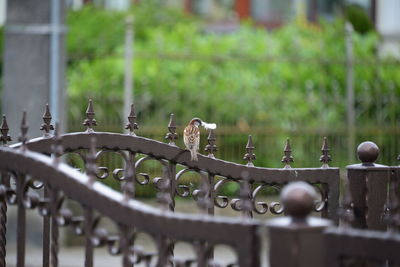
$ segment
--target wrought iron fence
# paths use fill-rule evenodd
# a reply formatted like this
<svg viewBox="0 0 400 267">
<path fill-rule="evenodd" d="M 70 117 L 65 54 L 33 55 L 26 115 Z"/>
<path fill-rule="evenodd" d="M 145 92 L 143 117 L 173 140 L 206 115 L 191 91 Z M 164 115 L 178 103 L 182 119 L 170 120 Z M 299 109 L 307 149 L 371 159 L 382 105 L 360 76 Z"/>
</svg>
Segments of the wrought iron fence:
<svg viewBox="0 0 400 267">
<path fill-rule="evenodd" d="M 86 114 L 87 118 L 83 123 L 86 128 L 86 132 L 69 133 L 61 136 L 65 152 L 76 155 L 85 163 L 85 153 L 88 151 L 91 137 L 96 137 L 97 147 L 96 159 L 107 153 L 118 155 L 120 166 L 112 169 L 106 166 L 100 166 L 97 172 L 97 178 L 102 179 L 112 178 L 120 182 L 126 181 L 126 171 L 123 166 L 133 166 L 134 178 L 136 182 L 135 187 L 153 184 L 155 190 L 166 197 L 159 198 L 163 205 L 169 206 L 169 210 L 174 210 L 176 198 L 187 198 L 192 197 L 199 205 L 200 209 L 207 210 L 207 214 L 214 214 L 214 208 L 225 208 L 229 206 L 234 210 L 242 213 L 249 217 L 253 217 L 253 213 L 260 214 L 281 214 L 285 211 L 279 202 L 268 203 L 258 200 L 259 195 L 264 189 L 271 188 L 279 193 L 282 186 L 291 181 L 302 180 L 315 185 L 320 194 L 320 200 L 315 206 L 315 211 L 320 212 L 323 217 L 331 218 L 337 222 L 337 213 L 339 197 L 339 182 L 340 178 L 339 169 L 327 165 L 331 161 L 327 139 L 323 139 L 322 154 L 320 160 L 323 166 L 316 168 L 292 168 L 293 157 L 289 139 L 287 140 L 282 159 L 283 168 L 268 168 L 254 167 L 255 154 L 251 136 L 248 137 L 244 158 L 246 165 L 237 164 L 214 158 L 214 154 L 217 149 L 215 136 L 213 129 L 209 133 L 205 149 L 209 155 L 199 155 L 199 162 L 190 161 L 189 152 L 177 147 L 175 143 L 178 137 L 174 115 L 172 113 L 168 127 L 168 131 L 165 137 L 168 144 L 135 135 L 138 126 L 133 104 L 125 129 L 129 130 L 129 134 L 122 134 L 97 132 L 93 129 L 97 124 L 92 102 L 90 99 Z M 51 125 L 47 108 L 43 126 L 44 136 L 30 141 L 27 145 L 31 150 L 46 154 L 50 154 L 53 141 L 49 136 Z M 148 173 L 136 171 L 147 161 L 156 161 L 159 165 L 162 172 L 153 177 Z M 231 199 L 227 196 L 220 193 L 221 188 L 229 183 L 238 185 L 238 194 Z M 196 184 L 189 185 L 181 183 L 182 177 L 189 173 L 195 173 Z M 246 195 L 246 201 L 240 200 L 241 195 Z"/>
<path fill-rule="evenodd" d="M 96 181 L 97 177 L 95 142 L 93 137 L 89 153 L 86 157 L 87 176 L 60 162 L 60 157 L 63 151 L 61 138 L 56 135 L 53 139 L 52 158 L 30 151 L 27 145 L 27 129 L 25 118 L 22 126 L 21 145 L 19 149 L 0 148 L 0 167 L 2 174 L 1 194 L 0 253 L 0 265 L 5 267 L 5 247 L 6 217 L 7 205 L 16 205 L 18 210 L 17 255 L 17 266 L 25 266 L 26 218 L 26 209 L 36 209 L 43 218 L 44 231 L 43 240 L 43 266 L 58 266 L 59 238 L 59 226 L 71 226 L 76 234 L 85 238 L 85 266 L 93 266 L 94 248 L 106 246 L 111 255 L 122 255 L 122 266 L 129 266 L 141 262 L 149 266 L 181 266 L 190 266 L 195 263 L 199 266 L 215 265 L 210 258 L 210 247 L 219 244 L 227 244 L 236 251 L 238 266 L 259 266 L 259 244 L 255 222 L 230 219 L 223 220 L 210 217 L 202 218 L 193 215 L 173 214 L 149 207 L 130 198 L 133 176 L 132 171 L 127 176 L 123 194 L 118 193 Z M 173 257 L 173 243 L 180 241 L 191 242 L 196 253 L 196 257 L 182 260 Z M 157 245 L 157 253 L 149 253 L 134 245 L 135 235 L 143 232 L 149 234 Z M 98 227 L 100 219 L 107 216 L 115 223 L 117 232 L 110 234 L 105 229 Z M 76 201 L 82 206 L 83 214 L 75 214 L 63 204 L 67 198 Z M 15 189 L 10 184 L 11 180 L 15 180 Z M 40 197 L 39 190 L 44 190 L 44 196 Z"/>
<path fill-rule="evenodd" d="M 106 246 L 112 255 L 122 255 L 122 266 L 132 266 L 140 262 L 150 266 L 260 266 L 260 230 L 265 224 L 255 219 L 250 220 L 254 213 L 284 213 L 288 216 L 274 219 L 267 224 L 270 230 L 270 250 L 269 259 L 271 267 L 280 266 L 351 266 L 377 261 L 386 266 L 395 266 L 400 263 L 395 251 L 400 249 L 399 233 L 400 219 L 400 168 L 375 164 L 380 149 L 373 142 L 365 142 L 358 147 L 358 155 L 362 163 L 348 166 L 348 193 L 344 194 L 342 207 L 339 209 L 339 169 L 327 166 L 331 159 L 325 138 L 320 159 L 322 166 L 318 168 L 292 168 L 293 157 L 289 141 L 287 142 L 282 160 L 284 167 L 279 169 L 255 167 L 253 163 L 255 156 L 251 137 L 249 137 L 244 158 L 248 164 L 242 165 L 214 158 L 216 141 L 211 130 L 206 148 L 208 155 L 198 155 L 198 162 L 190 160 L 190 153 L 176 146 L 177 135 L 174 115 L 170 120 L 166 136 L 167 144 L 135 135 L 137 126 L 133 105 L 126 127 L 130 133 L 122 134 L 94 131 L 96 124 L 94 108 L 90 100 L 84 123 L 87 131 L 52 136 L 51 116 L 46 108 L 41 128 L 44 132 L 43 137 L 28 140 L 25 112 L 21 126 L 20 143 L 7 147 L 10 138 L 5 117 L 1 126 L 0 170 L 1 174 L 0 197 L 0 266 L 5 266 L 5 237 L 8 205 L 16 205 L 18 210 L 17 255 L 17 266 L 25 266 L 26 209 L 37 209 L 43 217 L 43 266 L 58 266 L 59 226 L 70 226 L 76 234 L 85 237 L 85 266 L 93 266 L 94 247 Z M 151 183 L 157 191 L 161 209 L 149 207 L 135 200 L 135 188 Z M 203 216 L 173 213 L 177 197 L 192 197 L 197 203 Z M 213 255 L 213 248 L 219 244 L 226 244 L 232 248 L 237 258 L 236 263 L 219 265 Z M 257 194 L 265 187 L 274 187 L 281 191 L 282 201 L 273 203 L 257 201 Z M 181 241 L 192 243 L 195 253 L 195 258 L 178 259 L 174 254 L 174 244 Z M 112 170 L 103 166 L 98 167 L 96 162 L 103 153 L 112 153 L 121 158 L 121 167 Z M 139 248 L 135 242 L 138 233 L 148 233 L 158 247 L 156 252 L 149 252 Z M 160 164 L 162 172 L 158 178 L 138 171 L 141 164 L 151 160 Z M 225 183 L 235 183 L 239 185 L 239 195 L 232 199 L 218 193 L 219 187 Z M 83 160 L 82 173 L 63 163 L 61 157 L 74 153 Z M 221 218 L 214 215 L 215 207 L 224 208 L 229 206 L 242 214 L 242 218 Z M 190 172 L 196 173 L 199 183 L 195 189 L 180 183 L 181 177 Z M 120 193 L 113 190 L 98 181 L 110 177 L 120 182 Z M 100 219 L 107 216 L 115 225 L 116 232 L 111 234 L 100 226 Z M 77 202 L 82 212 L 73 211 L 65 205 L 67 198 Z M 322 218 L 308 217 L 312 211 L 321 212 Z M 291 185 L 281 190 L 286 184 L 300 181 L 304 183 Z M 177 165 L 182 165 L 183 169 L 178 170 Z M 357 230 L 352 227 L 369 230 Z"/>
</svg>

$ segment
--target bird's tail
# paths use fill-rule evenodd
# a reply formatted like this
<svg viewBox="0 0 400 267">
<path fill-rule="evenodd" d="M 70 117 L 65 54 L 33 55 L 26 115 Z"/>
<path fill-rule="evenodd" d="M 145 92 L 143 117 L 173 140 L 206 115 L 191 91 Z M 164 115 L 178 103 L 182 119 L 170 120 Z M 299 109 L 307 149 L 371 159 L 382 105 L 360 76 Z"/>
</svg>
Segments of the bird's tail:
<svg viewBox="0 0 400 267">
<path fill-rule="evenodd" d="M 198 161 L 197 154 L 197 152 L 195 148 L 191 148 L 193 149 L 190 149 L 191 156 L 191 160 L 194 161 Z"/>
</svg>

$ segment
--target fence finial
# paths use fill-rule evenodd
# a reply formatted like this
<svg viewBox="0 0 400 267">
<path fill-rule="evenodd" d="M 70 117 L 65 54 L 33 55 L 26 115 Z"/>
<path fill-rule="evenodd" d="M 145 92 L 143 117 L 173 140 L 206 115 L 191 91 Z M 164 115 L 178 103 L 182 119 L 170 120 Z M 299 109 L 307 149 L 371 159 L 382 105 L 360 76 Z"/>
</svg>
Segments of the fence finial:
<svg viewBox="0 0 400 267">
<path fill-rule="evenodd" d="M 207 138 L 207 140 L 208 144 L 206 145 L 205 150 L 206 151 L 208 152 L 208 156 L 212 158 L 216 158 L 215 157 L 214 153 L 217 151 L 217 146 L 215 145 L 216 141 L 216 136 L 215 138 L 214 130 L 212 129 L 210 129 L 209 134 Z"/>
<path fill-rule="evenodd" d="M 46 103 L 45 110 L 45 111 L 42 117 L 44 123 L 41 125 L 40 130 L 45 132 L 44 135 L 44 137 L 49 137 L 50 135 L 50 130 L 54 130 L 54 126 L 51 123 L 51 121 L 52 117 L 49 109 L 49 105 L 47 104 Z"/>
<path fill-rule="evenodd" d="M 247 160 L 247 166 L 254 166 L 253 161 L 254 160 L 256 159 L 256 155 L 253 152 L 255 148 L 252 141 L 252 137 L 250 134 L 248 137 L 248 141 L 246 147 L 246 154 L 245 154 L 243 159 L 246 160 Z"/>
<path fill-rule="evenodd" d="M 329 154 L 330 149 L 329 148 L 328 144 L 327 137 L 324 137 L 323 142 L 322 148 L 321 149 L 322 155 L 320 157 L 320 162 L 324 163 L 323 164 L 322 167 L 325 168 L 329 167 L 328 163 L 332 160 L 330 155 Z"/>
<path fill-rule="evenodd" d="M 169 145 L 174 145 L 175 147 L 175 141 L 178 137 L 178 134 L 176 132 L 176 128 L 175 117 L 173 113 L 171 113 L 170 118 L 169 125 L 168 123 L 168 128 L 169 132 L 166 134 L 165 139 L 169 140 Z"/>
<path fill-rule="evenodd" d="M 282 189 L 281 196 L 282 204 L 284 205 L 286 214 L 291 217 L 299 220 L 303 220 L 311 213 L 315 206 L 315 202 L 318 198 L 317 192 L 315 190 L 311 185 L 307 183 L 302 181 L 293 182 L 286 186 Z"/>
<path fill-rule="evenodd" d="M 26 143 L 28 140 L 27 131 L 28 133 L 28 127 L 29 129 L 27 122 L 27 114 L 26 110 L 24 110 L 22 119 L 20 129 L 21 130 L 20 135 L 18 140 L 22 143 L 21 148 L 24 151 L 26 148 Z"/>
<path fill-rule="evenodd" d="M 6 118 L 6 117 L 3 113 L 3 118 L 2 123 L 0 127 L 1 134 L 0 139 L 0 140 L 3 144 L 3 146 L 6 146 L 7 144 L 7 142 L 12 141 L 10 135 L 8 135 L 9 129 Z"/>
<path fill-rule="evenodd" d="M 86 156 L 86 174 L 88 175 L 90 184 L 93 184 L 97 176 L 96 177 L 97 172 L 96 157 L 96 141 L 95 137 L 91 137 L 93 138 L 90 138 L 90 147 L 88 152 Z"/>
<path fill-rule="evenodd" d="M 52 147 L 52 152 L 54 163 L 57 165 L 59 163 L 59 159 L 62 155 L 63 153 L 62 140 L 60 136 L 59 129 L 59 124 L 57 121 L 56 123 L 53 140 L 54 140 Z"/>
<path fill-rule="evenodd" d="M 284 150 L 284 155 L 281 161 L 282 163 L 286 163 L 285 164 L 284 168 L 291 168 L 290 163 L 293 163 L 294 161 L 294 159 L 292 155 L 291 156 L 292 151 L 290 143 L 290 139 L 288 138 L 287 138 Z"/>
<path fill-rule="evenodd" d="M 97 126 L 97 122 L 94 118 L 95 114 L 92 102 L 92 99 L 89 99 L 89 102 L 88 107 L 86 111 L 86 115 L 87 119 L 86 118 L 83 124 L 83 125 L 87 127 L 87 132 L 93 132 L 93 126 Z"/>
<path fill-rule="evenodd" d="M 357 148 L 357 153 L 358 157 L 362 163 L 362 164 L 366 166 L 370 166 L 374 164 L 374 163 L 378 157 L 380 151 L 378 146 L 374 143 L 370 141 L 368 141 L 361 143 Z"/>
<path fill-rule="evenodd" d="M 134 104 L 131 104 L 130 114 L 129 114 L 128 118 L 128 122 L 125 126 L 125 129 L 128 129 L 131 135 L 132 135 L 136 136 L 135 132 L 133 131 L 139 129 L 138 124 L 136 122 L 136 116 Z"/>
</svg>

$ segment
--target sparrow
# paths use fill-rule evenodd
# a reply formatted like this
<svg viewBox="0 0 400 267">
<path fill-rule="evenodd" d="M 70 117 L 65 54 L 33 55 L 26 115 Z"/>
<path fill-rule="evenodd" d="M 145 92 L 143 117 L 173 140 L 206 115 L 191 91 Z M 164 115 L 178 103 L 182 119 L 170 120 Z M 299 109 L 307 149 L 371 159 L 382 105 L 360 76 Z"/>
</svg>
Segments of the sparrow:
<svg viewBox="0 0 400 267">
<path fill-rule="evenodd" d="M 183 135 L 184 139 L 184 143 L 187 149 L 190 151 L 191 155 L 191 160 L 194 161 L 198 161 L 197 154 L 198 149 L 199 151 L 200 137 L 200 131 L 199 126 L 202 126 L 207 129 L 215 129 L 217 124 L 213 123 L 207 123 L 198 118 L 194 118 L 190 120 L 189 124 L 185 127 Z"/>
</svg>

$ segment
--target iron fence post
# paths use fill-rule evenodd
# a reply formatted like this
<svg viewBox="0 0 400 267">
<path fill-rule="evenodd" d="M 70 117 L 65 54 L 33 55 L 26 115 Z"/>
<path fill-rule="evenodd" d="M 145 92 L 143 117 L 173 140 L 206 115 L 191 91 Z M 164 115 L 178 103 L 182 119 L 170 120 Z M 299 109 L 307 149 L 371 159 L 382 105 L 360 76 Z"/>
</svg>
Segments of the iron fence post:
<svg viewBox="0 0 400 267">
<path fill-rule="evenodd" d="M 352 205 L 354 212 L 354 216 L 353 227 L 360 228 L 366 228 L 376 230 L 386 230 L 386 225 L 382 220 L 385 204 L 387 200 L 389 176 L 390 176 L 390 168 L 387 166 L 374 163 L 378 157 L 379 153 L 379 147 L 373 142 L 368 141 L 360 144 L 357 149 L 358 158 L 361 160 L 361 164 L 347 165 L 347 175 L 350 191 L 352 198 Z"/>
<path fill-rule="evenodd" d="M 312 211 L 317 199 L 317 194 L 314 188 L 310 185 L 304 182 L 294 182 L 285 187 L 282 191 L 281 195 L 281 199 L 286 211 L 287 217 L 284 217 L 270 220 L 267 224 L 269 231 L 270 248 L 269 257 L 271 267 L 279 267 L 283 266 L 292 267 L 320 267 L 324 266 L 324 261 L 323 230 L 332 225 L 331 221 L 324 219 L 308 216 Z"/>
</svg>

